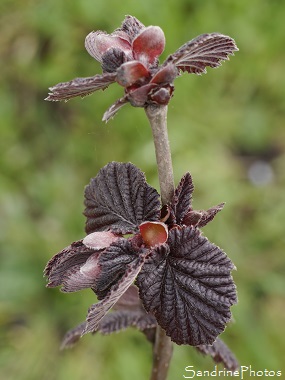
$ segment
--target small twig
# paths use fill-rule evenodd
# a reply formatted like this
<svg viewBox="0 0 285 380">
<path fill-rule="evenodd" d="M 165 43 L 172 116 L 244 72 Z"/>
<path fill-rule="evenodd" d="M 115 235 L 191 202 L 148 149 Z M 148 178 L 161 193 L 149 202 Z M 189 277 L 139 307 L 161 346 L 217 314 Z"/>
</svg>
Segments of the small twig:
<svg viewBox="0 0 285 380">
<path fill-rule="evenodd" d="M 147 107 L 146 106 L 145 111 L 151 125 L 155 148 L 156 157 L 158 172 L 159 179 L 162 204 L 168 203 L 171 199 L 174 192 L 174 183 L 172 161 L 167 129 L 167 106 L 157 106 L 151 105 Z"/>
<path fill-rule="evenodd" d="M 174 191 L 174 181 L 171 154 L 167 129 L 167 106 L 154 106 L 152 105 L 145 108 L 145 111 L 151 125 L 155 148 L 160 187 L 161 199 L 163 205 L 171 201 Z M 153 365 L 150 380 L 166 380 L 169 366 L 172 357 L 173 345 L 170 339 L 159 325 L 156 330 L 156 334 L 153 352 Z"/>
</svg>

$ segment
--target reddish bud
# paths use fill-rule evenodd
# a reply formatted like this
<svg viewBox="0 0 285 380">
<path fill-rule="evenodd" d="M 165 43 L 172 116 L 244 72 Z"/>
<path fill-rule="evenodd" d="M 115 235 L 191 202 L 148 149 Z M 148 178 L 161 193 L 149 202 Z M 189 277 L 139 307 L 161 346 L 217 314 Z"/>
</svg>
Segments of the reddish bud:
<svg viewBox="0 0 285 380">
<path fill-rule="evenodd" d="M 119 84 L 125 87 L 128 87 L 135 83 L 141 79 L 143 79 L 149 76 L 149 72 L 145 66 L 141 63 L 137 61 L 131 61 L 123 64 L 118 68 L 117 73 L 117 77 L 116 79 Z"/>
<path fill-rule="evenodd" d="M 155 62 L 156 58 L 160 56 L 164 50 L 165 44 L 165 38 L 164 33 L 160 27 L 156 26 L 149 26 L 142 31 L 133 41 L 132 47 L 134 58 L 142 62 L 145 62 L 149 64 L 153 64 Z"/>
<path fill-rule="evenodd" d="M 118 240 L 120 238 L 109 231 L 104 232 L 95 232 L 91 233 L 84 238 L 83 240 L 83 244 L 90 249 L 99 250 L 103 249 L 107 247 L 112 243 Z"/>
</svg>

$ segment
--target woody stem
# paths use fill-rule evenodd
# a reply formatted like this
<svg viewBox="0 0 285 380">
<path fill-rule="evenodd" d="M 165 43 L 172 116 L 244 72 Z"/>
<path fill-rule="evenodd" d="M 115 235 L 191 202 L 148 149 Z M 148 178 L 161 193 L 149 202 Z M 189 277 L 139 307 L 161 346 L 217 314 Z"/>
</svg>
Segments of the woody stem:
<svg viewBox="0 0 285 380">
<path fill-rule="evenodd" d="M 150 123 L 152 131 L 155 149 L 160 188 L 161 198 L 162 204 L 164 205 L 170 202 L 174 193 L 174 182 L 173 171 L 170 147 L 167 129 L 167 106 L 160 106 L 150 105 L 145 108 L 146 114 Z M 155 341 L 153 351 L 153 365 L 150 380 L 166 380 L 169 366 L 172 357 L 173 345 L 170 339 L 159 325 L 156 329 Z"/>
</svg>

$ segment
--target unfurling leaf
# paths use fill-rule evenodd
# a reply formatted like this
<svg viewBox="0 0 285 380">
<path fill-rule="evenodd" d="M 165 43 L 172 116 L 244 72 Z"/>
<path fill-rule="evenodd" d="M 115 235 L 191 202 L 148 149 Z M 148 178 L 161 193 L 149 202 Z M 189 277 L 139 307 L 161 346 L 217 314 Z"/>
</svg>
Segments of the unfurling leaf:
<svg viewBox="0 0 285 380">
<path fill-rule="evenodd" d="M 71 245 L 65 248 L 57 254 L 50 260 L 46 266 L 44 271 L 44 275 L 48 277 L 48 281 L 47 287 L 55 287 L 64 284 L 68 279 L 74 272 L 79 271 L 81 266 L 94 254 L 94 250 L 86 247 L 82 242 L 82 240 L 71 243 Z M 64 288 L 61 289 L 64 291 Z"/>
<path fill-rule="evenodd" d="M 87 217 L 86 226 L 86 232 L 89 233 L 97 231 L 103 231 L 112 230 L 112 232 L 122 234 L 137 232 L 140 224 L 145 221 L 155 221 L 159 219 L 160 209 L 160 205 L 159 196 L 156 190 L 147 184 L 144 175 L 137 167 L 130 163 L 123 163 L 111 162 L 101 169 L 97 176 L 91 180 L 90 184 L 85 188 L 85 204 L 86 208 L 83 214 Z"/>
<path fill-rule="evenodd" d="M 236 289 L 230 273 L 234 266 L 232 262 L 220 248 L 209 242 L 207 238 L 201 235 L 200 230 L 192 227 L 173 228 L 169 234 L 168 245 L 163 245 L 153 250 L 137 278 L 137 283 L 142 301 L 146 311 L 154 314 L 158 322 L 175 343 L 195 345 L 212 344 L 220 333 L 224 330 L 226 324 L 231 318 L 230 306 L 237 302 Z"/>
<path fill-rule="evenodd" d="M 186 43 L 182 46 L 174 53 L 168 57 L 164 63 L 164 65 L 172 62 L 179 70 L 190 73 L 199 74 L 206 73 L 206 67 L 208 66 L 214 68 L 220 66 L 222 61 L 228 60 L 229 55 L 233 55 L 238 49 L 233 39 L 228 36 L 223 35 L 219 33 L 213 33 L 209 34 L 203 34 Z"/>
<path fill-rule="evenodd" d="M 129 102 L 126 96 L 124 96 L 116 101 L 115 103 L 110 106 L 108 110 L 104 113 L 102 121 L 104 121 L 107 123 L 111 118 L 115 116 L 115 115 L 121 107 L 122 107 Z"/>
<path fill-rule="evenodd" d="M 145 255 L 141 254 L 137 260 L 133 261 L 130 265 L 126 266 L 125 274 L 111 289 L 104 299 L 93 305 L 89 308 L 86 320 L 86 325 L 82 335 L 88 333 L 93 332 L 97 330 L 100 322 L 108 312 L 132 284 L 140 271 L 144 263 L 145 259 Z"/>
<path fill-rule="evenodd" d="M 198 224 L 199 227 L 203 227 L 213 220 L 217 213 L 221 211 L 224 207 L 225 203 L 224 202 L 219 204 L 216 206 L 214 206 L 207 210 L 206 211 L 204 210 L 201 211 L 202 215 L 200 220 Z"/>
<path fill-rule="evenodd" d="M 186 173 L 182 178 L 179 184 L 175 190 L 172 200 L 170 204 L 170 208 L 172 212 L 172 216 L 174 220 L 174 223 L 181 224 L 184 217 L 188 211 L 191 207 L 192 201 L 192 194 L 194 190 L 194 187 L 190 173 Z"/>
</svg>

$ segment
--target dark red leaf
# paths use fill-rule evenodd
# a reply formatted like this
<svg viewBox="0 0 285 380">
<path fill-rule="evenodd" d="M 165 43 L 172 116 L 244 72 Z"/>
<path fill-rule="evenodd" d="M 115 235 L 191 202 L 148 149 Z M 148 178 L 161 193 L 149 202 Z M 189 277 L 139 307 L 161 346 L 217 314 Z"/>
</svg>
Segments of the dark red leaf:
<svg viewBox="0 0 285 380">
<path fill-rule="evenodd" d="M 158 322 L 175 343 L 195 345 L 212 344 L 220 333 L 225 329 L 225 325 L 231 318 L 230 306 L 237 302 L 236 289 L 230 273 L 234 266 L 232 262 L 220 248 L 209 242 L 207 238 L 201 235 L 200 230 L 192 227 L 173 228 L 169 234 L 168 245 L 164 245 L 153 250 L 137 278 L 137 283 L 142 301 L 146 311 L 154 314 Z"/>
<path fill-rule="evenodd" d="M 104 299 L 93 305 L 89 308 L 88 313 L 86 320 L 87 324 L 82 334 L 83 335 L 87 333 L 96 331 L 101 321 L 107 313 L 127 290 L 131 286 L 141 269 L 144 263 L 146 255 L 142 254 L 130 264 L 125 267 L 125 273 L 123 277 L 112 287 L 110 291 Z"/>
<path fill-rule="evenodd" d="M 95 178 L 93 178 L 85 190 L 85 204 L 86 208 L 83 214 L 87 217 L 86 226 L 86 232 L 89 233 L 97 231 L 105 231 L 110 230 L 115 233 L 124 234 L 137 232 L 140 224 L 144 221 L 155 221 L 159 219 L 160 211 L 160 205 L 159 196 L 156 190 L 147 184 L 144 175 L 137 167 L 130 163 L 124 163 L 112 162 L 103 167 Z"/>
<path fill-rule="evenodd" d="M 79 96 L 83 97 L 101 89 L 105 89 L 111 84 L 115 82 L 116 77 L 116 73 L 105 73 L 102 75 L 96 75 L 92 77 L 81 78 L 77 78 L 72 80 L 68 82 L 60 83 L 50 88 L 49 87 L 50 92 L 48 97 L 44 100 L 53 101 L 59 101 L 63 100 L 67 101 L 72 98 Z"/>
<path fill-rule="evenodd" d="M 234 355 L 227 346 L 221 339 L 217 338 L 213 345 L 204 345 L 198 346 L 196 347 L 198 351 L 205 355 L 210 355 L 216 363 L 221 363 L 229 370 L 234 371 L 238 369 L 239 365 L 238 361 Z"/>
<path fill-rule="evenodd" d="M 229 59 L 229 55 L 233 55 L 238 49 L 233 39 L 227 36 L 217 33 L 212 33 L 210 34 L 203 34 L 186 43 L 182 46 L 173 54 L 168 57 L 164 63 L 166 65 L 171 62 L 176 65 L 179 70 L 188 72 L 189 73 L 199 74 L 206 73 L 206 67 L 208 66 L 213 68 L 220 66 L 222 61 Z"/>
</svg>

